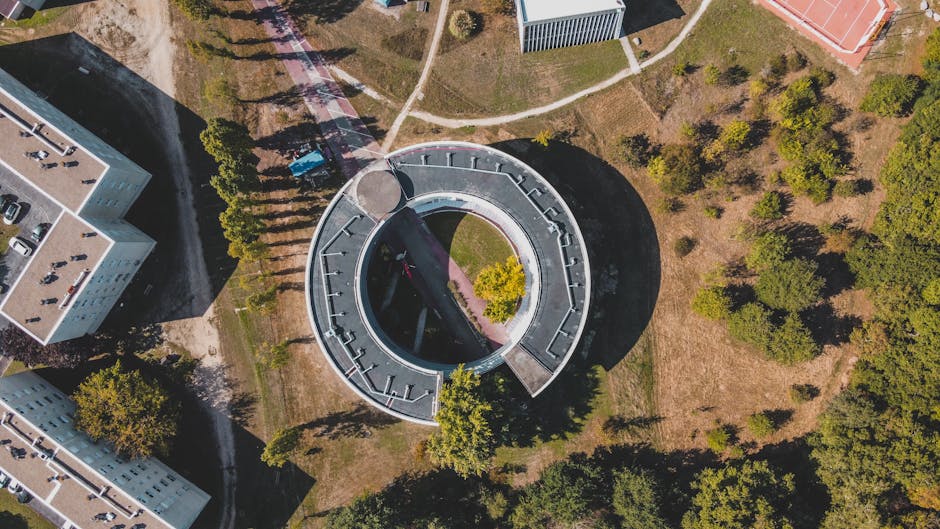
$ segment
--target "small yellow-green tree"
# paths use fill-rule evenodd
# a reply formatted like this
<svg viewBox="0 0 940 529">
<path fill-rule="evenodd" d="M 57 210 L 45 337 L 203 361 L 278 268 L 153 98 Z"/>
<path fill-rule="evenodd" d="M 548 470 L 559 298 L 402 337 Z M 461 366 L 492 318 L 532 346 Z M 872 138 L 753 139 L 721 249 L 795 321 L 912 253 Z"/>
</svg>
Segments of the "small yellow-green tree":
<svg viewBox="0 0 940 529">
<path fill-rule="evenodd" d="M 503 263 L 497 263 L 482 269 L 474 283 L 474 293 L 480 298 L 487 302 L 483 315 L 494 322 L 501 323 L 510 319 L 515 313 L 518 302 L 525 294 L 525 273 L 522 265 L 515 256 L 511 256 Z"/>
<path fill-rule="evenodd" d="M 481 379 L 475 372 L 465 369 L 461 363 L 451 375 L 450 381 L 442 387 L 439 398 L 439 409 L 435 417 L 440 426 L 439 430 L 430 437 L 427 443 L 427 452 L 433 461 L 440 466 L 451 468 L 461 476 L 480 475 L 488 468 L 495 451 L 496 441 L 491 424 L 493 417 L 493 406 L 485 400 L 480 391 Z"/>
<path fill-rule="evenodd" d="M 261 456 L 261 460 L 269 466 L 279 468 L 288 462 L 289 458 L 295 451 L 299 443 L 301 435 L 301 430 L 297 427 L 291 427 L 278 430 L 270 442 L 266 444 Z"/>
</svg>

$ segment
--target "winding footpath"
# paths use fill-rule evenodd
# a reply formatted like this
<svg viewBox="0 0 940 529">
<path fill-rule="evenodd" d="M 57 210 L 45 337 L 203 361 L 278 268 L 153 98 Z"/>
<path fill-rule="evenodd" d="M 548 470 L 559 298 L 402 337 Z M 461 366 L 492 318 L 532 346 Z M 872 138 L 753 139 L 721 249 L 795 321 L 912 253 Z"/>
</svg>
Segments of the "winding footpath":
<svg viewBox="0 0 940 529">
<path fill-rule="evenodd" d="M 439 8 L 438 19 L 435 28 L 430 48 L 423 68 L 417 84 L 387 133 L 383 145 L 386 150 L 390 150 L 404 121 L 410 113 L 415 101 L 422 95 L 424 86 L 429 78 L 435 60 L 437 56 L 440 42 L 446 23 L 449 10 L 449 0 L 442 0 Z"/>
</svg>

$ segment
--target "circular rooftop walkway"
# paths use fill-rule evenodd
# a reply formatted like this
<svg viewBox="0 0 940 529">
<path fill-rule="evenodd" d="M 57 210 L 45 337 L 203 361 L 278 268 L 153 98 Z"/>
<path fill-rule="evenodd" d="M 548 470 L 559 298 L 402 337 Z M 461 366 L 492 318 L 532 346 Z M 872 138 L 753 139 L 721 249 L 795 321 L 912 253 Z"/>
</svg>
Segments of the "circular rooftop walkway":
<svg viewBox="0 0 940 529">
<path fill-rule="evenodd" d="M 483 210 L 497 208 L 501 223 L 512 222 L 503 230 L 524 234 L 526 251 L 520 258 L 528 275 L 538 282 L 527 290 L 520 312 L 510 324 L 511 340 L 489 356 L 466 367 L 482 373 L 506 362 L 533 397 L 546 388 L 564 368 L 578 343 L 587 315 L 590 293 L 588 256 L 578 224 L 564 201 L 545 179 L 519 160 L 492 148 L 469 143 L 436 142 L 412 146 L 392 153 L 363 170 L 342 188 L 324 213 L 315 232 L 308 259 L 306 294 L 310 319 L 317 342 L 338 375 L 367 402 L 401 419 L 434 425 L 440 387 L 454 366 L 423 361 L 386 338 L 379 328 L 367 298 L 365 278 L 371 246 L 385 222 L 404 208 L 453 199 L 478 203 Z"/>
</svg>

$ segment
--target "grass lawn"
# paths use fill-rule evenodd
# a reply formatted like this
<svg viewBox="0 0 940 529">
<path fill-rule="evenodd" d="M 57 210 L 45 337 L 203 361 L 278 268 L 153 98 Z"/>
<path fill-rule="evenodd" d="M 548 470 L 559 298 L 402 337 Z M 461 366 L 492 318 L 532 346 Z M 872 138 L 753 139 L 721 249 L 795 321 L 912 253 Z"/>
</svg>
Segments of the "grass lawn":
<svg viewBox="0 0 940 529">
<path fill-rule="evenodd" d="M 0 492 L 0 526 L 4 529 L 55 529 L 54 525 L 36 513 L 27 506 L 18 503 L 14 495 L 7 492 Z"/>
<path fill-rule="evenodd" d="M 10 239 L 19 233 L 19 227 L 15 225 L 8 225 L 0 223 L 0 255 L 5 254 L 9 248 L 8 244 Z"/>
<path fill-rule="evenodd" d="M 442 38 L 441 49 L 425 91 L 425 97 L 419 104 L 420 109 L 443 115 L 473 116 L 512 112 L 548 103 L 608 78 L 628 66 L 621 44 L 615 40 L 580 46 L 524 54 L 520 51 L 515 19 L 503 16 L 483 16 L 483 30 L 466 41 L 459 41 L 446 32 Z M 459 0 L 453 4 L 453 9 L 475 9 L 475 4 L 465 0 Z"/>
<path fill-rule="evenodd" d="M 504 261 L 515 254 L 504 235 L 490 223 L 475 215 L 459 212 L 445 212 L 433 214 L 424 219 L 434 235 L 449 252 L 454 261 L 464 272 L 470 280 L 474 281 L 481 270 L 490 265 Z"/>
</svg>

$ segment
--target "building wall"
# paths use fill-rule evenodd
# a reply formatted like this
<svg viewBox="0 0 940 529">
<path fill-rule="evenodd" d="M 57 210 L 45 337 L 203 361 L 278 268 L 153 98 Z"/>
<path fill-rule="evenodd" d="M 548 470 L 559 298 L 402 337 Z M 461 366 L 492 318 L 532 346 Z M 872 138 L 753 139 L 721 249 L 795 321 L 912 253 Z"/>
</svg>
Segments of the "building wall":
<svg viewBox="0 0 940 529">
<path fill-rule="evenodd" d="M 520 43 L 523 52 L 527 52 L 579 45 L 618 38 L 622 28 L 624 9 L 616 9 L 586 15 L 534 22 L 524 22 L 520 20 Z"/>
<path fill-rule="evenodd" d="M 48 341 L 50 343 L 76 338 L 94 332 L 100 325 L 108 314 L 155 245 L 154 241 L 134 228 L 136 232 L 143 236 L 143 240 L 119 240 L 114 243 L 97 268 L 86 277 L 78 293 L 70 302 L 67 312 Z M 133 229 L 129 224 L 121 222 L 126 226 Z"/>
<path fill-rule="evenodd" d="M 139 196 L 150 179 L 150 174 L 131 163 L 132 167 L 122 168 L 111 167 L 101 178 L 81 209 L 79 214 L 84 217 L 103 218 L 122 218 Z"/>
</svg>

